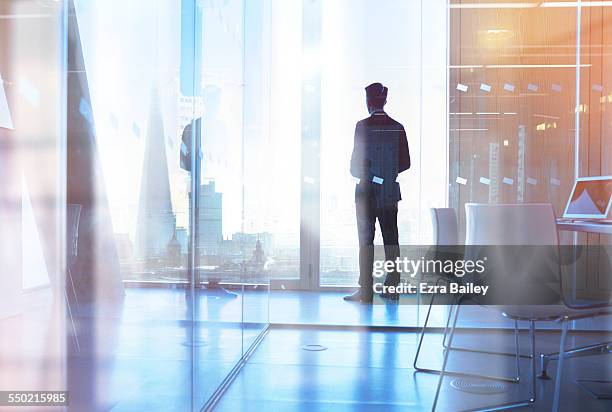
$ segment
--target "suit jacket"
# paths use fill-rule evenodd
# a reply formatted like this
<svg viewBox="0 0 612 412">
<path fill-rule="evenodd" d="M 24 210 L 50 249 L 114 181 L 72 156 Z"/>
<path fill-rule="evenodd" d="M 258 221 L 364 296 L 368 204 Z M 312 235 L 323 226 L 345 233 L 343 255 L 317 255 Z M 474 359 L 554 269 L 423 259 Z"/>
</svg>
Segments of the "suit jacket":
<svg viewBox="0 0 612 412">
<path fill-rule="evenodd" d="M 191 158 L 193 150 L 192 149 L 192 130 L 195 125 L 196 133 L 196 139 L 200 139 L 201 123 L 202 118 L 198 118 L 193 120 L 188 124 L 186 126 L 183 131 L 182 136 L 180 151 L 180 167 L 185 170 L 191 172 Z"/>
<path fill-rule="evenodd" d="M 358 122 L 355 129 L 354 146 L 351 158 L 350 171 L 353 176 L 360 180 L 355 189 L 355 201 L 375 199 L 377 207 L 386 207 L 395 205 L 401 198 L 401 194 L 399 184 L 396 180 L 399 173 L 409 169 L 411 164 L 408 144 L 404 126 L 381 111 L 374 113 L 369 117 Z"/>
</svg>

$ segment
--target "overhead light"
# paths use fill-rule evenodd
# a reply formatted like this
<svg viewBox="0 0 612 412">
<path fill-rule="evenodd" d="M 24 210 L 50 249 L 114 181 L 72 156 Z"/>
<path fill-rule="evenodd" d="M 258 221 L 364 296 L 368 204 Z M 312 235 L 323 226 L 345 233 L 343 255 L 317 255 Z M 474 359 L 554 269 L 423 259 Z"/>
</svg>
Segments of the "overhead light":
<svg viewBox="0 0 612 412">
<path fill-rule="evenodd" d="M 501 3 L 459 3 L 451 4 L 450 7 L 452 9 L 496 9 L 506 8 L 510 9 L 533 8 L 538 7 L 540 3 L 516 3 L 505 2 Z"/>
<path fill-rule="evenodd" d="M 513 33 L 513 31 L 508 29 L 489 29 L 485 31 L 487 32 L 485 33 L 492 35 L 501 35 L 511 33 Z"/>
<path fill-rule="evenodd" d="M 458 3 L 450 4 L 450 9 L 525 9 L 541 7 L 544 8 L 574 8 L 579 6 L 586 7 L 608 7 L 612 6 L 612 1 L 584 1 L 580 2 L 572 1 L 552 1 L 548 2 L 540 2 L 534 3 L 530 2 L 512 3 L 508 2 L 476 3 Z"/>
<path fill-rule="evenodd" d="M 543 2 L 539 7 L 550 8 L 557 8 L 570 7 L 574 8 L 580 5 L 583 7 L 608 7 L 612 6 L 612 1 L 585 1 L 579 2 L 571 1 L 567 2 L 557 1 L 552 2 Z"/>
<path fill-rule="evenodd" d="M 576 64 L 502 64 L 500 65 L 486 65 L 485 68 L 576 68 Z M 591 67 L 591 64 L 581 64 L 580 67 Z"/>
<path fill-rule="evenodd" d="M 537 125 L 536 126 L 536 130 L 539 131 L 544 131 L 551 128 L 556 129 L 557 127 L 557 123 L 555 122 L 548 123 L 544 122 Z"/>
<path fill-rule="evenodd" d="M 450 65 L 447 67 L 454 69 L 469 69 L 478 68 L 482 68 L 485 66 L 481 65 Z"/>
<path fill-rule="evenodd" d="M 575 108 L 575 112 L 579 112 L 586 113 L 588 110 L 588 105 L 584 104 L 580 104 Z"/>
<path fill-rule="evenodd" d="M 510 39 L 514 37 L 514 31 L 509 29 L 501 29 L 491 28 L 493 29 L 482 30 L 478 31 L 479 34 L 491 40 L 505 40 Z"/>
<path fill-rule="evenodd" d="M 504 69 L 527 68 L 576 68 L 576 64 L 498 64 L 494 65 L 449 65 L 448 68 L 451 69 L 465 69 L 482 68 L 499 69 L 504 68 Z M 580 67 L 585 68 L 592 67 L 592 64 L 581 64 Z"/>
<path fill-rule="evenodd" d="M 500 115 L 500 113 L 498 112 L 477 112 L 476 115 Z"/>
</svg>

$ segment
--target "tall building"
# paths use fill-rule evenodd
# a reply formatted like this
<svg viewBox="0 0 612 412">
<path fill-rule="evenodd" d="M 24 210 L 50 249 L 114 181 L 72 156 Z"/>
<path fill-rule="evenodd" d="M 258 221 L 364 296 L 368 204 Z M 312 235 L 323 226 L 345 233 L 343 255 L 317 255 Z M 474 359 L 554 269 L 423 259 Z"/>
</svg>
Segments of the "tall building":
<svg viewBox="0 0 612 412">
<path fill-rule="evenodd" d="M 140 192 L 138 218 L 136 234 L 136 256 L 141 259 L 148 259 L 155 257 L 165 256 L 168 243 L 173 237 L 176 227 L 176 219 L 172 207 L 167 158 L 164 134 L 164 128 L 157 93 L 154 89 L 151 96 L 151 104 L 148 129 L 145 146 Z"/>
<path fill-rule="evenodd" d="M 201 185 L 199 206 L 198 247 L 200 256 L 207 255 L 217 255 L 223 239 L 222 222 L 222 193 L 215 192 L 215 182 L 211 181 Z"/>
</svg>

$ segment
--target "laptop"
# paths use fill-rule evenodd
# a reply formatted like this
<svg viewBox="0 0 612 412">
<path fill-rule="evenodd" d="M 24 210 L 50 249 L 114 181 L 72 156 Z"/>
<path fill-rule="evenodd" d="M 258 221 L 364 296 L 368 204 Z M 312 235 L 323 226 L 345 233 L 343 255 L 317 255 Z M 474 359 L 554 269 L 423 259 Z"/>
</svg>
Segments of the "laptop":
<svg viewBox="0 0 612 412">
<path fill-rule="evenodd" d="M 581 220 L 595 220 L 602 223 L 610 221 L 609 216 L 612 205 L 612 176 L 600 176 L 596 177 L 586 177 L 578 178 L 575 183 L 567 203 L 563 217 L 564 219 Z"/>
</svg>

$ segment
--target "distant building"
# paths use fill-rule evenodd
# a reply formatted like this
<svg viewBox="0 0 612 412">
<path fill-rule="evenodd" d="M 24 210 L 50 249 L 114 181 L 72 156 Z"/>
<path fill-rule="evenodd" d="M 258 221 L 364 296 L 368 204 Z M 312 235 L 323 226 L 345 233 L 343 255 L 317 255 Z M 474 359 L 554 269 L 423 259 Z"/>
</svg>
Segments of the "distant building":
<svg viewBox="0 0 612 412">
<path fill-rule="evenodd" d="M 176 232 L 176 236 L 179 243 L 181 247 L 181 252 L 183 253 L 187 253 L 189 249 L 189 236 L 188 229 L 186 228 L 181 227 L 177 227 Z"/>
<path fill-rule="evenodd" d="M 230 239 L 223 241 L 222 254 L 228 256 L 234 256 L 243 260 L 247 257 L 250 257 L 253 252 L 257 247 L 257 243 L 260 242 L 260 248 L 264 251 L 270 251 L 272 248 L 273 238 L 272 234 L 267 232 L 255 233 L 247 233 L 237 232 L 232 235 L 231 241 Z"/>
<path fill-rule="evenodd" d="M 166 255 L 166 248 L 175 233 L 176 225 L 176 218 L 173 212 L 172 207 L 164 130 L 161 112 L 158 100 L 158 93 L 154 90 L 151 96 L 151 103 L 148 128 L 145 145 L 143 166 L 140 189 L 139 205 L 135 244 L 135 253 L 137 258 L 149 261 Z"/>
<path fill-rule="evenodd" d="M 178 242 L 176 231 L 172 238 L 168 243 L 167 248 L 167 263 L 173 267 L 177 267 L 181 266 L 181 246 L 179 240 Z"/>
<path fill-rule="evenodd" d="M 213 255 L 218 255 L 221 244 L 223 240 L 222 223 L 222 193 L 216 192 L 214 180 L 210 182 L 202 185 L 201 184 L 200 193 L 198 231 L 198 250 L 200 256 Z"/>
</svg>

